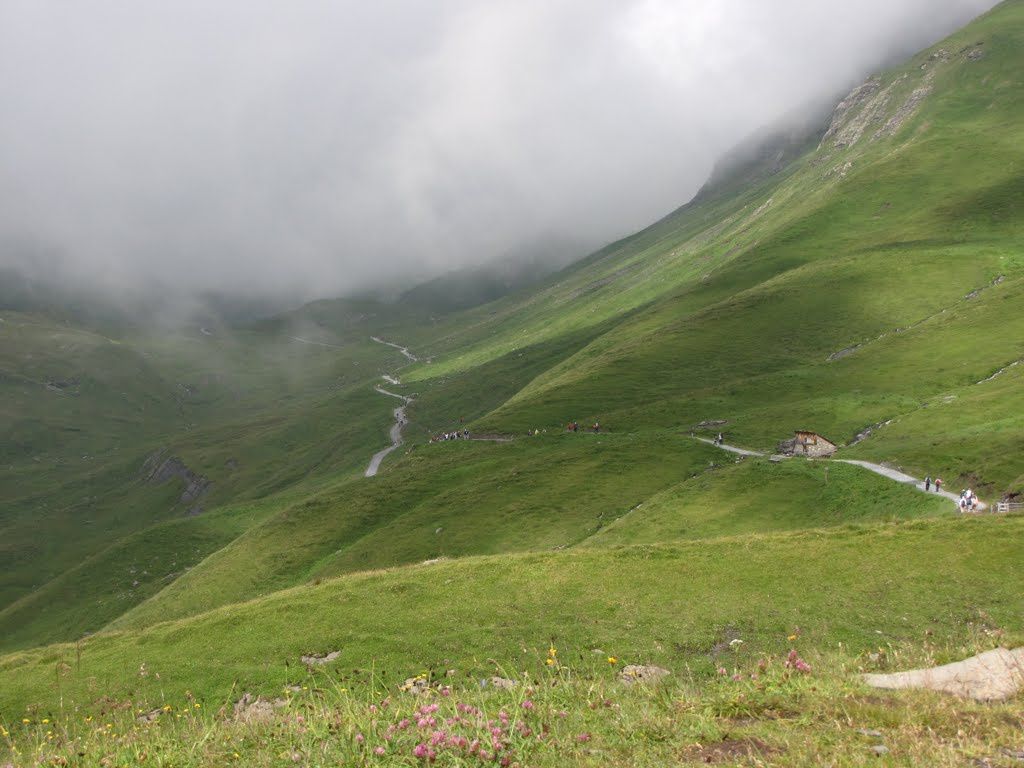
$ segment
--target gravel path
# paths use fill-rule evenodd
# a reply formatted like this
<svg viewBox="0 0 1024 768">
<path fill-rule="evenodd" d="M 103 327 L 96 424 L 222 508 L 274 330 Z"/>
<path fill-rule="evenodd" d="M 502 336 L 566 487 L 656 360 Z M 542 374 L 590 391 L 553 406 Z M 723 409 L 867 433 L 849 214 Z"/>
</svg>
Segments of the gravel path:
<svg viewBox="0 0 1024 768">
<path fill-rule="evenodd" d="M 382 344 L 398 349 L 405 357 L 414 362 L 418 361 L 418 357 L 411 353 L 408 348 L 400 346 L 401 345 L 385 341 L 378 337 L 373 336 L 371 339 L 376 342 Z"/>
<path fill-rule="evenodd" d="M 921 491 L 926 493 L 924 481 L 894 469 L 868 461 L 843 459 L 830 459 L 834 461 L 858 466 L 898 482 L 911 485 Z M 713 440 L 695 436 L 696 440 L 713 445 L 723 450 L 746 456 L 758 456 L 762 457 L 769 454 L 753 451 L 726 444 L 716 444 Z M 933 486 L 928 492 L 936 494 L 953 502 L 959 509 L 959 495 L 945 490 L 935 491 Z M 988 509 L 988 505 L 977 499 L 975 506 L 975 511 L 983 511 Z"/>
<path fill-rule="evenodd" d="M 364 474 L 365 477 L 373 477 L 378 473 L 379 467 L 384 458 L 402 444 L 402 427 L 404 426 L 406 406 L 412 402 L 413 398 L 391 392 L 378 386 L 374 389 L 381 394 L 402 400 L 404 404 L 394 409 L 393 414 L 395 422 L 388 433 L 392 444 L 374 454 Z M 408 359 L 415 362 L 419 359 L 406 348 L 394 343 L 388 342 L 376 337 L 370 337 L 375 342 L 396 348 Z M 390 384 L 395 385 L 401 384 L 397 378 L 389 374 L 385 374 L 381 377 Z"/>
<path fill-rule="evenodd" d="M 726 444 L 717 444 L 714 440 L 695 436 L 696 440 L 712 445 L 726 451 L 746 456 L 758 456 L 762 457 L 767 455 L 766 453 L 749 450 Z"/>
<path fill-rule="evenodd" d="M 390 392 L 376 386 L 376 392 L 403 400 L 403 405 L 394 409 L 393 413 L 395 421 L 389 432 L 391 442 L 390 446 L 374 454 L 365 472 L 365 477 L 372 477 L 376 475 L 383 459 L 403 443 L 401 432 L 405 419 L 405 408 L 411 402 L 412 398 Z"/>
</svg>

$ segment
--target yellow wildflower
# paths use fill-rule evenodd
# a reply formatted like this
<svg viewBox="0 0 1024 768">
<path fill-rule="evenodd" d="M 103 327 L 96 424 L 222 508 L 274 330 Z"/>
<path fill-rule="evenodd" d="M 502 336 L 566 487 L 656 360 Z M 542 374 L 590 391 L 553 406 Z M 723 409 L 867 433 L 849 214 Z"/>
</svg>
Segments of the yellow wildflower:
<svg viewBox="0 0 1024 768">
<path fill-rule="evenodd" d="M 613 656 L 609 656 L 607 661 L 611 664 L 616 664 L 617 662 L 617 658 Z"/>
</svg>

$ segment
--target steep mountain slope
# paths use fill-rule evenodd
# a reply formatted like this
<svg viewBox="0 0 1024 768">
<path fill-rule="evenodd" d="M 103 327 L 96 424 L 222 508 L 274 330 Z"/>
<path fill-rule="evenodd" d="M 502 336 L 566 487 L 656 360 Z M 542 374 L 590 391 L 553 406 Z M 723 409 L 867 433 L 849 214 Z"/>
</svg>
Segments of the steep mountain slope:
<svg viewBox="0 0 1024 768">
<path fill-rule="evenodd" d="M 0 614 L 0 633 L 9 648 L 78 637 L 83 631 L 136 629 L 197 614 L 339 574 L 453 557 L 587 546 L 595 564 L 607 547 L 951 514 L 949 506 L 846 467 L 819 480 L 816 469 L 770 467 L 759 461 L 723 468 L 730 459 L 687 435 L 708 420 L 738 443 L 767 450 L 798 428 L 811 428 L 843 444 L 843 455 L 884 459 L 994 496 L 1022 491 L 1018 456 L 1024 432 L 1019 360 L 1024 356 L 1024 207 L 1022 203 L 1024 2 L 1009 2 L 899 69 L 871 79 L 842 102 L 820 140 L 788 141 L 791 161 L 765 172 L 761 160 L 657 223 L 522 292 L 451 316 L 327 301 L 232 336 L 217 353 L 247 394 L 232 406 L 227 385 L 186 426 L 175 421 L 174 377 L 203 367 L 183 353 L 153 365 L 169 427 L 150 421 L 134 443 L 135 464 L 163 446 L 213 482 L 207 519 L 181 520 L 169 490 L 150 517 L 62 554 L 42 577 L 74 565 L 76 570 L 41 587 L 27 566 Z M 361 477 L 366 460 L 384 441 L 393 401 L 372 390 L 383 373 L 402 379 L 388 389 L 413 397 L 404 450 L 391 454 L 377 478 Z M 24 521 L 49 498 L 19 492 L 12 531 L 30 531 L 22 543 L 44 536 Z M 465 426 L 477 435 L 514 440 L 427 443 L 428 436 Z M 536 576 L 560 580 L 585 560 L 568 558 Z M 109 507 L 122 512 L 142 490 L 134 478 Z M 168 534 L 193 543 L 170 565 L 165 559 Z M 599 435 L 562 433 L 571 420 L 604 427 Z M 81 523 L 69 483 L 58 490 L 72 522 Z M 412 363 L 371 335 L 412 347 L 420 361 Z M 470 570 L 492 588 L 480 600 L 503 600 L 501 583 Z M 32 459 L 23 450 L 9 471 L 30 476 Z M 664 556 L 676 565 L 700 550 L 688 546 Z M 33 417 L 44 435 L 65 421 Z M 856 434 L 881 423 L 868 438 L 852 445 Z M 83 483 L 104 476 L 83 468 Z M 135 591 L 125 597 L 126 568 Z M 769 484 L 746 496 L 749 483 Z"/>
<path fill-rule="evenodd" d="M 866 426 L 901 418 L 939 398 L 963 398 L 975 383 L 1022 358 L 1022 229 L 1020 65 L 1022 6 L 1010 2 L 896 70 L 869 80 L 842 102 L 819 146 L 781 173 L 729 200 L 689 206 L 644 233 L 610 249 L 509 312 L 494 335 L 443 356 L 436 363 L 446 375 L 561 332 L 564 326 L 611 314 L 624 318 L 574 355 L 560 362 L 480 422 L 481 428 L 515 430 L 562 421 L 582 404 L 596 417 L 622 430 L 728 418 L 735 439 L 765 449 L 803 424 L 845 444 Z M 979 482 L 992 493 L 1015 492 L 1015 472 L 998 470 L 1021 425 L 971 433 L 943 419 L 932 425 L 961 446 L 965 464 L 915 465 L 916 470 Z M 856 449 L 859 454 L 891 458 L 884 429 Z M 427 383 L 438 375 L 434 367 L 423 367 L 410 376 Z"/>
</svg>

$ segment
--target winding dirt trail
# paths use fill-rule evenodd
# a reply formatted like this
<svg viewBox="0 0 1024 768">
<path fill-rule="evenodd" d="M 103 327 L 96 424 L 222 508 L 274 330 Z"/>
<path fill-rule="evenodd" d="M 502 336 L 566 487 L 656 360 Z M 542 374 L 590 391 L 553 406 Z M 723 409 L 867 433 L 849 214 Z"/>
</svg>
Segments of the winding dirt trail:
<svg viewBox="0 0 1024 768">
<path fill-rule="evenodd" d="M 320 346 L 335 349 L 345 349 L 344 347 L 323 342 L 301 338 L 303 337 L 292 336 L 291 339 L 308 345 Z"/>
<path fill-rule="evenodd" d="M 375 391 L 385 395 L 403 400 L 403 405 L 394 409 L 393 414 L 395 421 L 389 432 L 391 445 L 374 454 L 365 472 L 364 477 L 371 477 L 376 476 L 383 458 L 403 444 L 401 431 L 405 420 L 405 410 L 407 405 L 412 402 L 412 398 L 390 392 L 378 386 Z"/>
<path fill-rule="evenodd" d="M 403 404 L 393 410 L 394 423 L 389 432 L 391 445 L 374 454 L 364 474 L 365 477 L 372 477 L 377 474 L 381 463 L 386 456 L 403 444 L 402 429 L 405 422 L 406 407 L 412 402 L 414 398 L 394 393 L 377 386 L 375 390 L 381 394 L 402 400 Z M 372 340 L 381 344 L 396 348 L 409 360 L 414 362 L 419 359 L 406 348 L 394 343 L 388 342 L 374 336 Z M 400 380 L 391 374 L 383 374 L 382 378 L 391 385 L 400 385 Z"/>
<path fill-rule="evenodd" d="M 959 495 L 943 490 L 926 490 L 924 481 L 894 469 L 875 463 L 861 460 L 839 459 L 829 459 L 829 461 L 844 463 L 860 467 L 900 483 L 912 485 L 920 491 L 938 495 L 949 500 L 959 507 Z M 753 451 L 726 444 L 716 444 L 713 440 L 694 436 L 696 440 L 713 445 L 723 450 L 742 455 L 763 457 L 769 455 L 763 452 Z M 988 504 L 976 499 L 975 511 L 983 511 L 988 509 Z M 785 456 L 781 458 L 792 458 Z"/>
<path fill-rule="evenodd" d="M 376 342 L 382 344 L 398 349 L 402 354 L 412 362 L 416 362 L 419 358 L 410 352 L 409 349 L 398 344 L 386 341 L 376 336 L 372 336 L 371 339 Z"/>
</svg>

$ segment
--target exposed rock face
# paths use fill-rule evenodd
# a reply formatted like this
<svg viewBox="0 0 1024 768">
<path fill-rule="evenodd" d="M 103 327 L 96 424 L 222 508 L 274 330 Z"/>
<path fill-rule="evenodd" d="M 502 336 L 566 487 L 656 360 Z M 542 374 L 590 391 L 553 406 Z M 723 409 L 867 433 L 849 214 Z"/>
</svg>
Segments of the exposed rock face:
<svg viewBox="0 0 1024 768">
<path fill-rule="evenodd" d="M 853 89 L 839 104 L 834 111 L 831 123 L 821 142 L 821 147 L 833 140 L 836 146 L 846 146 L 860 136 L 859 131 L 854 137 L 852 131 L 844 132 L 856 110 L 862 106 L 876 94 L 879 88 L 879 82 L 878 78 L 872 78 Z"/>
<path fill-rule="evenodd" d="M 872 674 L 864 675 L 865 682 L 870 686 L 886 689 L 924 688 L 982 701 L 1000 701 L 1008 699 L 1024 688 L 1024 647 L 1011 650 L 1001 648 L 985 652 L 963 661 L 932 668 L 892 674 Z"/>
<path fill-rule="evenodd" d="M 932 90 L 931 82 L 934 77 L 934 70 L 929 70 L 925 76 L 923 82 L 913 90 L 906 100 L 886 122 L 882 127 L 877 130 L 871 140 L 876 140 L 894 135 L 895 133 L 917 109 Z"/>
<path fill-rule="evenodd" d="M 882 89 L 879 78 L 872 78 L 852 90 L 835 109 L 830 126 L 819 146 L 819 150 L 829 145 L 839 148 L 852 146 L 870 129 L 872 141 L 892 136 L 915 112 L 931 91 L 935 70 L 928 67 L 921 81 L 894 112 L 889 111 L 894 96 L 907 81 L 908 75 L 902 74 Z M 931 58 L 936 61 L 946 61 L 948 57 L 940 52 Z"/>
<path fill-rule="evenodd" d="M 184 489 L 179 501 L 190 504 L 206 493 L 211 485 L 210 481 L 194 472 L 176 457 L 166 455 L 165 451 L 161 450 L 148 457 L 142 468 L 142 474 L 144 481 L 151 485 L 159 485 L 173 478 L 179 478 L 184 484 Z M 201 511 L 201 507 L 194 505 L 190 508 L 190 514 L 197 514 L 196 510 Z"/>
</svg>

